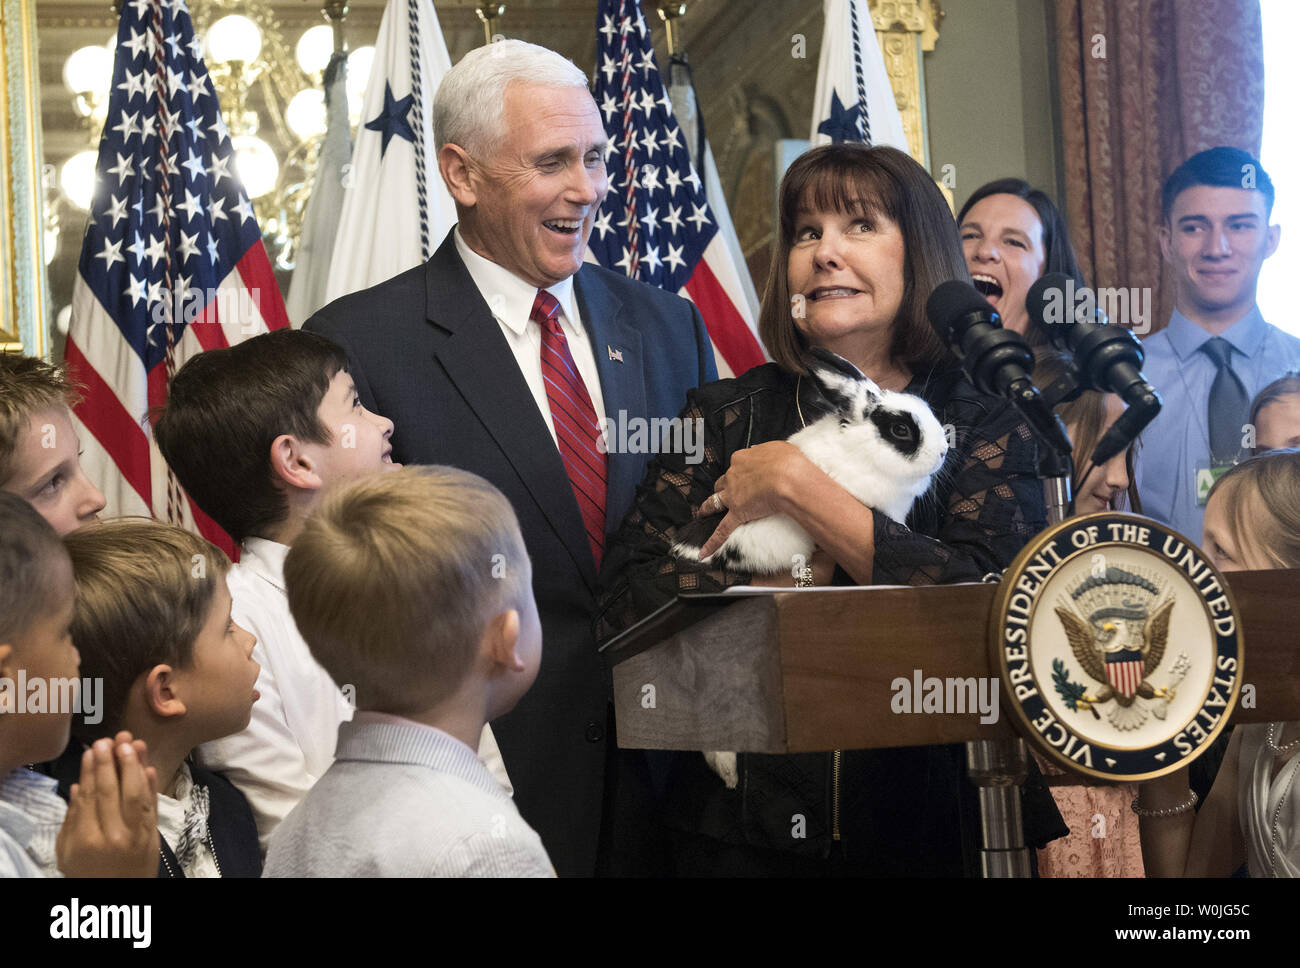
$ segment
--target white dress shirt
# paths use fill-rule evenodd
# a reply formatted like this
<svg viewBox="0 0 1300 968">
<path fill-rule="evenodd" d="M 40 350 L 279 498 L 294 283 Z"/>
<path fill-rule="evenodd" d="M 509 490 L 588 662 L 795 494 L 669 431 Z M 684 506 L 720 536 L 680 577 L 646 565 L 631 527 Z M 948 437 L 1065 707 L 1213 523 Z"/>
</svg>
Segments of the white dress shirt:
<svg viewBox="0 0 1300 968">
<path fill-rule="evenodd" d="M 458 227 L 453 231 L 456 247 L 474 283 L 496 319 L 536 402 L 541 416 L 558 446 L 542 373 L 540 326 L 531 322 L 530 317 L 538 289 L 506 269 L 475 253 L 464 241 Z M 573 279 L 570 277 L 545 290 L 555 297 L 560 307 L 560 323 L 571 354 L 591 398 L 596 417 L 602 428 L 606 426 L 603 396 L 590 339 L 581 321 L 573 288 Z"/>
<path fill-rule="evenodd" d="M 333 761 L 339 723 L 352 719 L 353 707 L 327 672 L 317 663 L 293 622 L 284 586 L 283 567 L 289 546 L 261 538 L 248 538 L 242 545 L 241 561 L 232 567 L 226 580 L 232 596 L 234 621 L 257 638 L 253 656 L 262 666 L 256 686 L 261 696 L 254 704 L 249 725 L 243 732 L 202 745 L 198 752 L 200 762 L 209 769 L 223 773 L 246 797 L 255 818 L 263 855 L 272 829 L 292 810 Z M 479 755 L 507 792 L 513 792 L 494 738 L 485 726 Z"/>
</svg>

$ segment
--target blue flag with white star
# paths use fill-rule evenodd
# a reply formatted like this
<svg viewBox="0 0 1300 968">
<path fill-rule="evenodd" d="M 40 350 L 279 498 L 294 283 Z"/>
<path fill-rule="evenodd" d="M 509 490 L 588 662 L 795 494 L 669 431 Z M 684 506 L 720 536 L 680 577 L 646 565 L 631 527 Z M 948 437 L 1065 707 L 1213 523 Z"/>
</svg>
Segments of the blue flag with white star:
<svg viewBox="0 0 1300 968">
<path fill-rule="evenodd" d="M 452 65 L 432 0 L 388 0 L 382 19 L 349 172 L 344 181 L 344 200 L 335 237 L 325 296 L 327 301 L 378 283 L 428 260 L 456 221 L 454 206 L 440 177 L 434 144 L 432 108 L 436 88 Z"/>
<path fill-rule="evenodd" d="M 895 97 L 888 78 L 866 0 L 824 0 L 824 28 L 812 118 L 810 139 L 813 146 L 830 143 L 859 142 L 874 145 L 890 145 L 906 152 L 910 151 Z"/>
</svg>

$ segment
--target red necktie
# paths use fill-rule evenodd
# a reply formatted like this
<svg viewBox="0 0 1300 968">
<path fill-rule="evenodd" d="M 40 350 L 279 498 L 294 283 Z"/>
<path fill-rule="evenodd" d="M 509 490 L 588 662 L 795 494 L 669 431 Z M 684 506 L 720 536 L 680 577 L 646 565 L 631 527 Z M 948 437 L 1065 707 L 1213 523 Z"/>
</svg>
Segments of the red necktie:
<svg viewBox="0 0 1300 968">
<path fill-rule="evenodd" d="M 529 317 L 541 326 L 541 354 L 542 372 L 560 454 L 577 500 L 596 566 L 599 570 L 603 552 L 607 481 L 607 456 L 599 445 L 601 430 L 591 398 L 574 362 L 558 318 L 559 302 L 546 290 L 539 290 Z"/>
</svg>

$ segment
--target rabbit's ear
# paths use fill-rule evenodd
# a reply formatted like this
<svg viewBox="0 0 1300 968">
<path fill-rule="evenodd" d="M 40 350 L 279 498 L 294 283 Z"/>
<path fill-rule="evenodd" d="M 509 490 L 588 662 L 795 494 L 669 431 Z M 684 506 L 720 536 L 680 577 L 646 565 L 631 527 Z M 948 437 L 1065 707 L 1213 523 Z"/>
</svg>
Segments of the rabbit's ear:
<svg viewBox="0 0 1300 968">
<path fill-rule="evenodd" d="M 832 352 L 820 347 L 813 347 L 810 352 L 813 357 L 810 367 L 811 377 L 829 401 L 840 411 L 850 413 L 862 419 L 879 402 L 880 389 L 852 363 Z"/>
</svg>

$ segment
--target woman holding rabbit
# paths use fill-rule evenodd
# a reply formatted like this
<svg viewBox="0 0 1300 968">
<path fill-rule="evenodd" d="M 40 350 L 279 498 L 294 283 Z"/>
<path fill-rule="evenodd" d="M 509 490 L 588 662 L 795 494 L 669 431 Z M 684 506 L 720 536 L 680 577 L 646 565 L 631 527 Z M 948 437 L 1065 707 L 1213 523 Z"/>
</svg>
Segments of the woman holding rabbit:
<svg viewBox="0 0 1300 968">
<path fill-rule="evenodd" d="M 691 464 L 684 454 L 662 453 L 652 464 L 630 514 L 606 546 L 598 636 L 609 638 L 683 591 L 715 591 L 734 584 L 794 585 L 797 568 L 763 576 L 713 561 L 687 561 L 670 550 L 693 527 L 717 524 L 698 556 L 707 560 L 740 525 L 780 513 L 795 521 L 816 543 L 808 568 L 815 584 L 928 584 L 978 580 L 1003 568 L 1045 523 L 1043 489 L 1036 477 L 1036 447 L 1027 427 L 1009 404 L 973 390 L 924 317 L 925 299 L 943 281 L 969 278 L 955 224 L 936 185 L 909 156 L 892 148 L 842 144 L 812 149 L 794 162 L 781 182 L 779 240 L 760 315 L 759 332 L 774 362 L 691 392 L 681 418 L 703 422 L 704 460 Z M 966 782 L 961 748 L 938 747 L 774 756 L 740 753 L 731 778 L 714 771 L 699 754 L 677 754 L 667 775 L 664 809 L 679 874 L 748 875 L 959 875 L 969 872 L 977 843 L 973 788 Z M 911 394 L 927 403 L 947 437 L 945 461 L 903 522 L 863 504 L 787 439 L 837 406 L 811 372 L 815 349 L 831 351 L 885 391 Z M 1065 832 L 1048 793 L 1033 785 L 1026 796 L 1026 839 L 1037 844 Z"/>
</svg>

